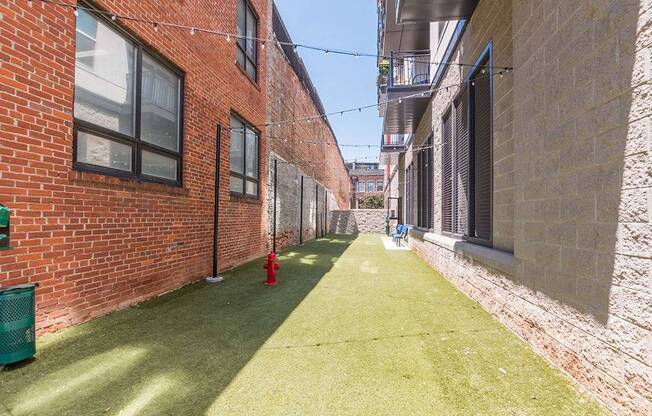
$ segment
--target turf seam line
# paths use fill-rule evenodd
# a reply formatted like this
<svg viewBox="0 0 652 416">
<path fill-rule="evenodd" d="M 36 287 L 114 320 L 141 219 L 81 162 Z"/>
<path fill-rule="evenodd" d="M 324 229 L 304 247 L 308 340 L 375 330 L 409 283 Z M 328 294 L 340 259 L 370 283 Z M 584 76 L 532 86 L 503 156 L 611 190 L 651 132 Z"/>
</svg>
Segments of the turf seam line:
<svg viewBox="0 0 652 416">
<path fill-rule="evenodd" d="M 428 332 L 422 332 L 414 334 L 406 334 L 387 336 L 358 339 L 349 339 L 338 341 L 327 341 L 318 343 L 280 346 L 272 346 L 261 348 L 263 350 L 294 349 L 303 348 L 311 348 L 325 346 L 338 345 L 350 343 L 366 343 L 392 339 L 405 338 L 414 338 L 450 334 L 459 334 L 482 333 L 493 332 L 502 330 L 502 328 L 494 328 L 490 329 L 477 329 L 461 331 L 451 330 Z"/>
</svg>

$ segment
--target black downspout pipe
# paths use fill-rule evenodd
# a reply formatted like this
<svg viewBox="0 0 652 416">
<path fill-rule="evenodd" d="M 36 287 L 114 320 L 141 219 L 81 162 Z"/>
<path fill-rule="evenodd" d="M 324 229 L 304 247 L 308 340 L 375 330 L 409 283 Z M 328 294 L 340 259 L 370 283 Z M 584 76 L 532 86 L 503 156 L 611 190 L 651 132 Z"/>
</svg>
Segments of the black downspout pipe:
<svg viewBox="0 0 652 416">
<path fill-rule="evenodd" d="M 318 190 L 319 192 L 318 184 L 316 184 L 315 187 L 315 200 L 316 204 L 315 221 L 316 219 L 315 228 L 315 239 L 319 238 L 318 233 L 319 220 L 318 203 L 319 199 L 318 198 L 319 195 Z"/>
<path fill-rule="evenodd" d="M 278 165 L 277 163 L 278 161 L 275 157 L 274 162 L 274 191 L 273 189 L 274 194 L 273 203 L 274 203 L 273 212 L 273 252 L 276 253 L 276 232 L 277 210 L 276 206 L 277 204 L 277 177 Z"/>
<path fill-rule="evenodd" d="M 324 212 L 323 231 L 322 236 L 325 236 L 328 230 L 328 192 L 325 188 L 324 199 Z"/>
<path fill-rule="evenodd" d="M 215 164 L 216 168 L 215 170 L 214 193 L 214 212 L 213 225 L 212 266 L 212 275 L 206 280 L 210 283 L 216 283 L 224 280 L 218 274 L 218 237 L 219 215 L 219 204 L 221 169 L 221 126 L 218 122 L 217 127 L 216 147 L 215 150 L 216 155 Z"/>
<path fill-rule="evenodd" d="M 304 177 L 302 174 L 301 179 L 300 200 L 300 217 L 299 242 L 301 246 L 303 243 L 303 209 L 304 187 Z"/>
</svg>

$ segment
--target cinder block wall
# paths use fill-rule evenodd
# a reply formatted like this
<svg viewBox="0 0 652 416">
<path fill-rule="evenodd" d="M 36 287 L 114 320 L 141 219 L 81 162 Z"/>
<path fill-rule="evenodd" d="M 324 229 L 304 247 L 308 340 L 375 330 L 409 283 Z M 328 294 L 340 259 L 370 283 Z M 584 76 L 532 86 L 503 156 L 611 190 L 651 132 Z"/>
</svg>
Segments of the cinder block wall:
<svg viewBox="0 0 652 416">
<path fill-rule="evenodd" d="M 233 110 L 253 125 L 265 125 L 266 66 L 258 65 L 258 82 L 253 82 L 235 65 L 235 44 L 220 37 L 161 27 L 157 33 L 151 25 L 117 19 L 117 23 L 185 72 L 183 187 L 178 188 L 73 171 L 73 102 L 75 67 L 75 17 L 71 9 L 34 1 L 31 9 L 24 0 L 1 1 L 0 5 L 0 201 L 12 209 L 12 250 L 0 253 L 0 282 L 3 286 L 31 282 L 40 283 L 37 293 L 37 329 L 39 334 L 74 324 L 174 289 L 210 275 L 211 267 L 216 124 L 225 126 L 221 152 L 223 181 L 220 193 L 221 242 L 219 248 L 220 264 L 224 269 L 264 254 L 267 232 L 262 206 L 266 190 L 262 188 L 260 201 L 246 201 L 229 197 L 229 116 Z M 199 0 L 157 2 L 128 0 L 95 0 L 97 6 L 128 16 L 168 16 L 176 23 L 236 31 L 236 9 L 234 0 L 219 7 Z M 261 22 L 268 20 L 268 0 L 251 0 Z M 266 182 L 267 159 L 261 156 L 261 183 Z M 261 23 L 259 36 L 268 37 L 266 25 Z M 261 146 L 265 149 L 266 133 L 261 129 Z M 265 62 L 265 50 L 258 50 L 260 62 Z"/>
<path fill-rule="evenodd" d="M 276 225 L 277 251 L 289 246 L 295 245 L 323 236 L 327 233 L 327 212 L 335 207 L 333 193 L 307 175 L 298 167 L 291 163 L 284 160 L 278 155 L 271 153 L 269 162 L 270 170 L 268 177 L 268 204 L 269 210 L 268 235 L 271 242 L 273 237 L 273 219 L 274 197 L 273 192 L 274 162 L 276 158 L 278 170 L 277 176 Z M 303 195 L 301 190 L 303 176 Z"/>
<path fill-rule="evenodd" d="M 600 399 L 616 414 L 631 415 L 652 414 L 652 288 L 649 280 L 652 267 L 652 229 L 650 225 L 652 172 L 649 153 L 652 141 L 651 81 L 652 72 L 649 40 L 652 36 L 652 4 L 646 0 L 609 2 L 556 0 L 544 2 L 519 0 L 481 1 L 470 21 L 454 59 L 472 63 L 490 40 L 494 43 L 494 65 L 514 65 L 515 73 L 494 81 L 493 148 L 494 177 L 493 204 L 494 249 L 481 249 L 465 243 L 466 249 L 456 249 L 451 239 L 441 236 L 440 188 L 439 174 L 434 174 L 435 228 L 432 232 L 412 231 L 409 245 L 448 279 Z M 441 116 L 457 91 L 437 92 L 418 130 L 416 145 L 432 130 L 438 143 Z M 455 84 L 463 76 L 451 67 L 441 85 Z M 435 146 L 435 172 L 440 172 L 441 155 Z M 411 156 L 408 151 L 404 160 L 408 166 Z"/>
<path fill-rule="evenodd" d="M 379 233 L 385 233 L 386 215 L 386 211 L 382 209 L 358 209 L 354 210 L 334 210 L 330 213 L 329 232 L 335 234 Z"/>
</svg>

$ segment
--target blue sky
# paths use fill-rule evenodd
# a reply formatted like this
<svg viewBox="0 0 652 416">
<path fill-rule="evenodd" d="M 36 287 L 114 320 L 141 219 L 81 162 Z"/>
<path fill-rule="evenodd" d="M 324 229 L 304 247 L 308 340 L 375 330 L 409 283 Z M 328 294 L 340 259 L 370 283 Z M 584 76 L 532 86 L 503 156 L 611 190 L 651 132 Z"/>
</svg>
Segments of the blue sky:
<svg viewBox="0 0 652 416">
<path fill-rule="evenodd" d="M 336 49 L 353 50 L 370 53 L 376 53 L 376 35 L 377 25 L 376 2 L 372 0 L 332 0 L 324 1 L 300 0 L 275 0 L 277 7 L 294 42 Z M 377 69 L 375 59 L 366 57 L 357 58 L 325 53 L 298 48 L 298 52 L 307 68 L 312 81 L 316 87 L 327 112 L 357 107 L 377 102 L 377 92 L 376 83 Z M 382 122 L 376 107 L 364 111 L 329 117 L 339 143 L 379 145 Z M 347 161 L 357 157 L 362 161 L 377 161 L 379 148 L 352 148 L 342 147 L 342 153 Z"/>
</svg>

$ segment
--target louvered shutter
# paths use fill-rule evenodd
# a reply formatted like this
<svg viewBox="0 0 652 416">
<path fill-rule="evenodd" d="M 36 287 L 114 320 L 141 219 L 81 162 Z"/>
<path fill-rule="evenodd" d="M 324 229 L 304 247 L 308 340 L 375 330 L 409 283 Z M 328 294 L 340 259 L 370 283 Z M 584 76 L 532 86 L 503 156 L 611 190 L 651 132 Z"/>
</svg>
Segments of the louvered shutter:
<svg viewBox="0 0 652 416">
<path fill-rule="evenodd" d="M 491 200 L 492 184 L 491 149 L 492 145 L 491 130 L 491 110 L 490 77 L 482 77 L 475 80 L 473 99 L 474 132 L 473 137 L 473 179 L 474 199 L 473 204 L 474 236 L 479 239 L 491 241 Z"/>
<path fill-rule="evenodd" d="M 434 172 L 433 153 L 433 138 L 431 135 L 428 141 L 427 158 L 427 169 L 428 173 L 427 190 L 427 199 L 428 211 L 427 223 L 426 225 L 428 229 L 433 229 L 433 220 L 434 194 L 433 189 L 434 183 L 433 176 Z"/>
<path fill-rule="evenodd" d="M 454 103 L 455 118 L 454 155 L 454 178 L 453 201 L 454 208 L 453 229 L 454 233 L 462 235 L 468 235 L 469 190 L 469 130 L 468 107 L 468 89 L 464 88 Z"/>
<path fill-rule="evenodd" d="M 442 231 L 452 233 L 453 231 L 453 201 L 452 196 L 453 184 L 452 165 L 453 167 L 452 152 L 452 115 L 450 111 L 443 117 L 442 130 L 442 173 L 441 177 L 442 183 Z"/>
</svg>

